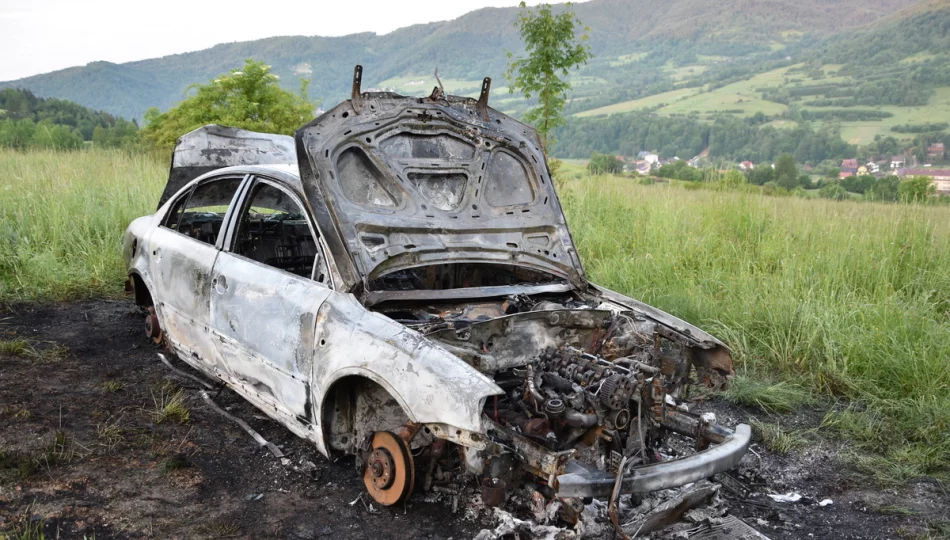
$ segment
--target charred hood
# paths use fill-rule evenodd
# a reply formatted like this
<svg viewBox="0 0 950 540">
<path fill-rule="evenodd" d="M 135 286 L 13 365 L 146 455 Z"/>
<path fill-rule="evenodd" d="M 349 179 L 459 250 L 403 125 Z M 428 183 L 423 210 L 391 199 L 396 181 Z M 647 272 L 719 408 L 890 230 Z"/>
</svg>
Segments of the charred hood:
<svg viewBox="0 0 950 540">
<path fill-rule="evenodd" d="M 360 93 L 358 69 L 352 97 L 297 131 L 295 141 L 303 189 L 349 291 L 358 287 L 372 289 L 373 280 L 387 274 L 421 266 L 458 263 L 484 263 L 523 268 L 546 274 L 580 288 L 587 283 L 534 129 L 487 106 L 487 79 L 480 100 L 443 95 L 437 88 L 429 98 L 407 97 L 390 93 Z"/>
</svg>

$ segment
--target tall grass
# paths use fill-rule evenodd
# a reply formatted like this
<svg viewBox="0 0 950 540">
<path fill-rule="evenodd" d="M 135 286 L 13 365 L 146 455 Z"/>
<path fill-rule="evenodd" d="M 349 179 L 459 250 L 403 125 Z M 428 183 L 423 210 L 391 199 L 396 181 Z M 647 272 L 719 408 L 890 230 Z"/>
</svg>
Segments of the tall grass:
<svg viewBox="0 0 950 540">
<path fill-rule="evenodd" d="M 564 201 L 575 238 L 592 280 L 647 302 L 704 327 L 724 339 L 735 350 L 739 375 L 793 382 L 818 393 L 849 398 L 850 410 L 827 417 L 826 424 L 844 431 L 863 444 L 895 460 L 906 460 L 919 473 L 949 472 L 950 462 L 950 208 L 806 200 L 732 192 L 690 191 L 668 186 L 643 186 L 615 177 L 594 177 L 567 182 Z"/>
<path fill-rule="evenodd" d="M 10 301 L 120 293 L 125 276 L 118 256 L 122 232 L 132 219 L 154 211 L 167 174 L 167 164 L 157 159 L 115 151 L 54 152 L 50 151 L 22 152 L 0 149 L 0 301 Z"/>
<path fill-rule="evenodd" d="M 817 395 L 845 398 L 847 408 L 828 416 L 824 424 L 887 459 L 870 464 L 897 477 L 950 472 L 950 208 L 776 198 L 737 192 L 692 191 L 663 185 L 644 186 L 623 178 L 563 175 L 562 197 L 579 249 L 592 280 L 642 300 L 710 330 L 735 350 L 737 371 L 748 380 L 739 397 L 779 412 Z M 0 301 L 65 298 L 119 293 L 124 276 L 119 257 L 120 234 L 132 219 L 153 211 L 168 172 L 164 160 L 118 152 L 88 151 L 69 153 L 0 151 Z"/>
</svg>

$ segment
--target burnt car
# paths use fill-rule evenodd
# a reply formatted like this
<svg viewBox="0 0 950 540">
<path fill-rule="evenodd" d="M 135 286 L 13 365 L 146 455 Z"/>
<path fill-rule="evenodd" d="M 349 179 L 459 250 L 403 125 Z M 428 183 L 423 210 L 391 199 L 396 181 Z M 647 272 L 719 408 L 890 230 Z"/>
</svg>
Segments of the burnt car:
<svg viewBox="0 0 950 540">
<path fill-rule="evenodd" d="M 564 498 L 600 497 L 681 486 L 735 466 L 748 448 L 751 428 L 743 424 L 731 430 L 685 410 L 690 391 L 706 393 L 722 387 L 734 373 L 730 350 L 713 336 L 660 310 L 588 282 L 564 216 L 536 130 L 487 106 L 489 80 L 478 100 L 444 95 L 437 87 L 427 99 L 360 91 L 358 69 L 352 97 L 300 128 L 293 138 L 211 125 L 184 135 L 175 147 L 169 179 L 156 214 L 132 221 L 124 237 L 123 253 L 136 302 L 148 309 L 147 334 L 194 368 L 222 382 L 324 454 L 353 454 L 370 496 L 385 506 L 406 499 L 413 490 L 473 477 L 495 488 L 533 479 L 546 496 Z M 690 443 L 674 460 L 657 452 L 673 435 Z"/>
</svg>

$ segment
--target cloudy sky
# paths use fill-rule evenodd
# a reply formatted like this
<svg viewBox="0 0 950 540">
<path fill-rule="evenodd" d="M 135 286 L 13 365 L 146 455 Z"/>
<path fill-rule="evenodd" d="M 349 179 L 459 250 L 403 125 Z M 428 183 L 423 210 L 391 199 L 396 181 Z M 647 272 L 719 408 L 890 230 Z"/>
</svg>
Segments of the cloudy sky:
<svg viewBox="0 0 950 540">
<path fill-rule="evenodd" d="M 101 60 L 119 63 L 208 48 L 218 43 L 250 40 L 281 35 L 312 35 L 335 36 L 368 31 L 382 34 L 408 25 L 455 18 L 474 9 L 490 6 L 516 6 L 520 0 L 454 0 L 438 2 L 427 0 L 300 1 L 194 0 L 0 0 L 0 82 Z"/>
</svg>

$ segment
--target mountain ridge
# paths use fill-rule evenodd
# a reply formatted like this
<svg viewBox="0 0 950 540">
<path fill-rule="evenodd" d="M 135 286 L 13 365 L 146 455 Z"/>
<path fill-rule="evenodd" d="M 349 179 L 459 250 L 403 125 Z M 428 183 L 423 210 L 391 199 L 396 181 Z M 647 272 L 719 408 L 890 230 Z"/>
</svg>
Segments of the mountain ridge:
<svg viewBox="0 0 950 540">
<path fill-rule="evenodd" d="M 67 99 L 86 106 L 137 120 L 151 106 L 166 109 L 181 100 L 190 84 L 202 83 L 239 65 L 250 56 L 272 64 L 285 87 L 294 89 L 304 64 L 312 71 L 311 94 L 331 103 L 347 95 L 352 65 L 362 63 L 366 68 L 365 86 L 369 87 L 396 77 L 430 73 L 438 66 L 441 76 L 466 81 L 492 75 L 499 81 L 506 63 L 506 52 L 523 50 L 514 23 L 519 8 L 481 8 L 452 20 L 407 26 L 386 34 L 367 32 L 335 37 L 309 36 L 278 36 L 251 41 L 223 43 L 207 49 L 118 64 L 102 61 L 0 83 L 0 87 L 26 88 L 39 96 Z M 591 28 L 591 45 L 602 58 L 611 58 L 659 43 L 717 43 L 746 45 L 749 50 L 765 52 L 771 47 L 867 25 L 915 4 L 912 0 L 835 1 L 823 0 L 730 0 L 718 3 L 676 0 L 657 6 L 646 0 L 596 0 L 572 6 L 580 19 Z"/>
</svg>

